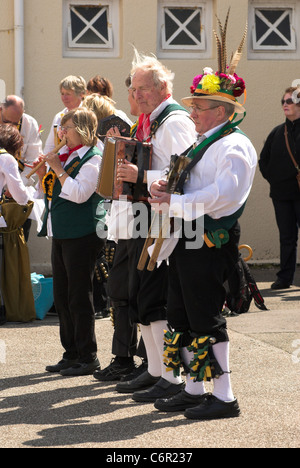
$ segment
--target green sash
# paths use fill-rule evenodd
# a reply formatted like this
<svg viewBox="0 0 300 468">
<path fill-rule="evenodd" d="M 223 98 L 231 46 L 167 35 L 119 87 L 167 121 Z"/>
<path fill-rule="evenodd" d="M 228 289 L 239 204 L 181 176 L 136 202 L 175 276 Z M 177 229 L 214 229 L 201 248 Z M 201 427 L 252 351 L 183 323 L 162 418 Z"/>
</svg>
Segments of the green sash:
<svg viewBox="0 0 300 468">
<path fill-rule="evenodd" d="M 207 138 L 199 144 L 196 148 L 192 149 L 188 155 L 187 155 L 190 159 L 194 159 L 199 152 L 207 146 L 210 146 L 214 141 L 226 136 L 226 135 L 230 134 L 234 129 L 234 131 L 245 135 L 246 136 L 241 130 L 236 128 L 243 120 L 246 114 L 245 112 L 243 116 L 239 121 L 235 122 L 234 123 L 235 118 L 237 114 L 236 114 L 231 122 L 229 122 L 217 132 L 212 135 L 208 138 Z"/>
<path fill-rule="evenodd" d="M 183 111 L 188 115 L 188 111 L 183 107 L 177 103 L 173 103 L 168 105 L 151 124 L 150 131 L 150 136 L 148 137 L 152 138 L 158 129 L 164 122 L 168 117 L 170 117 L 172 113 L 178 110 Z M 137 121 L 133 126 L 131 129 L 131 135 L 130 133 L 131 138 L 135 138 L 138 126 L 138 119 Z"/>
</svg>

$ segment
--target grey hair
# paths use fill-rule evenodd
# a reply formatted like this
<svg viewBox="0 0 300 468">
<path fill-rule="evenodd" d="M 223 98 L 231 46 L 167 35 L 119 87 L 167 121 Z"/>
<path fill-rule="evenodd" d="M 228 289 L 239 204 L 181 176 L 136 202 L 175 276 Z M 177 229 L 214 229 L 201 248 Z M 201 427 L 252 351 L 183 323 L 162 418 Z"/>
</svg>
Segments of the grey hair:
<svg viewBox="0 0 300 468">
<path fill-rule="evenodd" d="M 87 87 L 87 85 L 85 79 L 81 76 L 76 76 L 70 75 L 66 77 L 60 82 L 59 88 L 61 92 L 62 88 L 63 88 L 67 90 L 71 90 L 75 92 L 75 94 L 79 96 L 86 93 Z"/>
<path fill-rule="evenodd" d="M 131 79 L 137 71 L 137 70 L 150 71 L 152 72 L 155 85 L 157 87 L 161 86 L 165 82 L 168 93 L 172 94 L 173 90 L 173 82 L 175 74 L 168 69 L 160 62 L 158 60 L 154 54 L 149 56 L 139 53 L 135 47 L 134 49 L 134 60 L 133 58 L 131 73 Z"/>
<path fill-rule="evenodd" d="M 212 104 L 211 107 L 216 105 L 224 107 L 225 111 L 225 114 L 227 118 L 231 117 L 235 112 L 235 106 L 229 102 L 219 101 L 213 100 L 215 101 L 211 101 Z"/>
</svg>

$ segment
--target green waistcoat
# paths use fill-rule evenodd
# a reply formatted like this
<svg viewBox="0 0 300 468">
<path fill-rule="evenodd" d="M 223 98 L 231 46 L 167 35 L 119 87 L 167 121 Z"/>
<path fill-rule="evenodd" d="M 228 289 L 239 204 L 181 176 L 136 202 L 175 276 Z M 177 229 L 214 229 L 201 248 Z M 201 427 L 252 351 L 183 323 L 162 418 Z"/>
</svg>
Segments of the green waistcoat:
<svg viewBox="0 0 300 468">
<path fill-rule="evenodd" d="M 43 222 L 43 226 L 38 236 L 43 237 L 47 236 L 47 221 L 50 211 L 52 224 L 53 237 L 57 239 L 71 239 L 80 238 L 96 232 L 96 228 L 99 222 L 104 225 L 103 219 L 105 216 L 105 210 L 101 207 L 104 201 L 102 197 L 95 193 L 85 202 L 80 204 L 69 201 L 59 196 L 62 188 L 60 182 L 56 179 L 53 189 L 51 208 L 49 210 L 49 202 L 45 196 L 46 209 Z M 69 176 L 75 179 L 81 168 L 84 164 L 94 156 L 101 153 L 96 147 L 92 147 L 84 156 L 81 160 L 78 156 L 74 160 L 64 168 L 67 173 L 69 168 Z"/>
</svg>

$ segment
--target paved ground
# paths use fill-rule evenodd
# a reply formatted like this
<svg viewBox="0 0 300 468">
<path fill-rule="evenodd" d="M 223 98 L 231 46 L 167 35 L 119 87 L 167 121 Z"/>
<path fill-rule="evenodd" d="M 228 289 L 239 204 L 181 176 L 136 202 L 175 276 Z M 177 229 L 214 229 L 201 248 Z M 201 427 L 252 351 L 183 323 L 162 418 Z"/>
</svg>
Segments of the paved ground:
<svg viewBox="0 0 300 468">
<path fill-rule="evenodd" d="M 119 394 L 114 391 L 115 384 L 96 382 L 92 376 L 77 378 L 65 378 L 44 373 L 45 365 L 60 360 L 60 350 L 57 319 L 53 316 L 27 325 L 10 324 L 0 327 L 0 447 L 7 448 L 105 448 L 119 453 L 117 449 L 125 448 L 130 449 L 149 448 L 156 452 L 161 448 L 173 449 L 210 448 L 282 448 L 300 448 L 300 400 L 299 396 L 300 338 L 300 268 L 297 272 L 295 286 L 284 292 L 274 292 L 269 289 L 276 273 L 270 269 L 252 269 L 269 310 L 262 312 L 252 305 L 249 313 L 228 319 L 231 342 L 231 363 L 233 387 L 242 411 L 240 418 L 205 422 L 188 421 L 180 412 L 172 415 L 157 412 L 151 404 L 138 405 L 128 396 Z M 110 363 L 112 328 L 110 321 L 106 319 L 97 321 L 97 334 L 100 351 L 99 355 L 103 367 Z"/>
</svg>

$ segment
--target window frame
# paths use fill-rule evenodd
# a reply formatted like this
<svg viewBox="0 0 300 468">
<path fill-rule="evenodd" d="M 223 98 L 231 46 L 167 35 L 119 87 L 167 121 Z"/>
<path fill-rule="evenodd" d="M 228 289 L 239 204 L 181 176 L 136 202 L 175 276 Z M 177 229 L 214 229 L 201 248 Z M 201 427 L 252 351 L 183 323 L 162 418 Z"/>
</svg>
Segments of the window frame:
<svg viewBox="0 0 300 468">
<path fill-rule="evenodd" d="M 158 22 L 157 31 L 157 56 L 161 59 L 198 59 L 211 57 L 212 53 L 212 31 L 213 27 L 212 22 L 212 0 L 203 1 L 191 0 L 180 0 L 180 2 L 176 2 L 176 0 L 158 0 L 157 5 L 158 10 L 157 13 Z M 201 19 L 201 32 L 204 36 L 200 46 L 178 45 L 169 45 L 165 43 L 165 36 L 163 36 L 165 25 L 165 18 L 164 16 L 165 8 L 173 8 L 199 8 L 202 10 Z"/>
<path fill-rule="evenodd" d="M 284 5 L 282 5 L 283 2 L 279 0 L 250 0 L 249 5 L 249 23 L 248 46 L 248 59 L 277 60 L 283 60 L 300 59 L 300 49 L 298 43 L 297 31 L 299 31 L 300 7 L 300 0 L 289 1 Z M 255 16 L 257 9 L 262 10 L 280 10 L 291 11 L 291 39 L 290 44 L 277 46 L 275 45 L 261 45 L 256 41 Z"/>
<path fill-rule="evenodd" d="M 105 0 L 100 3 L 99 0 L 89 0 L 88 5 L 82 0 L 63 0 L 63 57 L 84 58 L 88 57 L 93 58 L 113 58 L 119 56 L 120 46 L 119 41 L 120 43 L 120 0 Z M 104 40 L 104 44 L 100 44 L 92 43 L 88 44 L 78 43 L 72 38 L 71 19 L 71 7 L 89 6 L 94 6 L 103 8 L 107 7 L 108 40 Z M 94 19 L 90 20 L 91 28 L 92 30 L 92 23 Z"/>
</svg>

